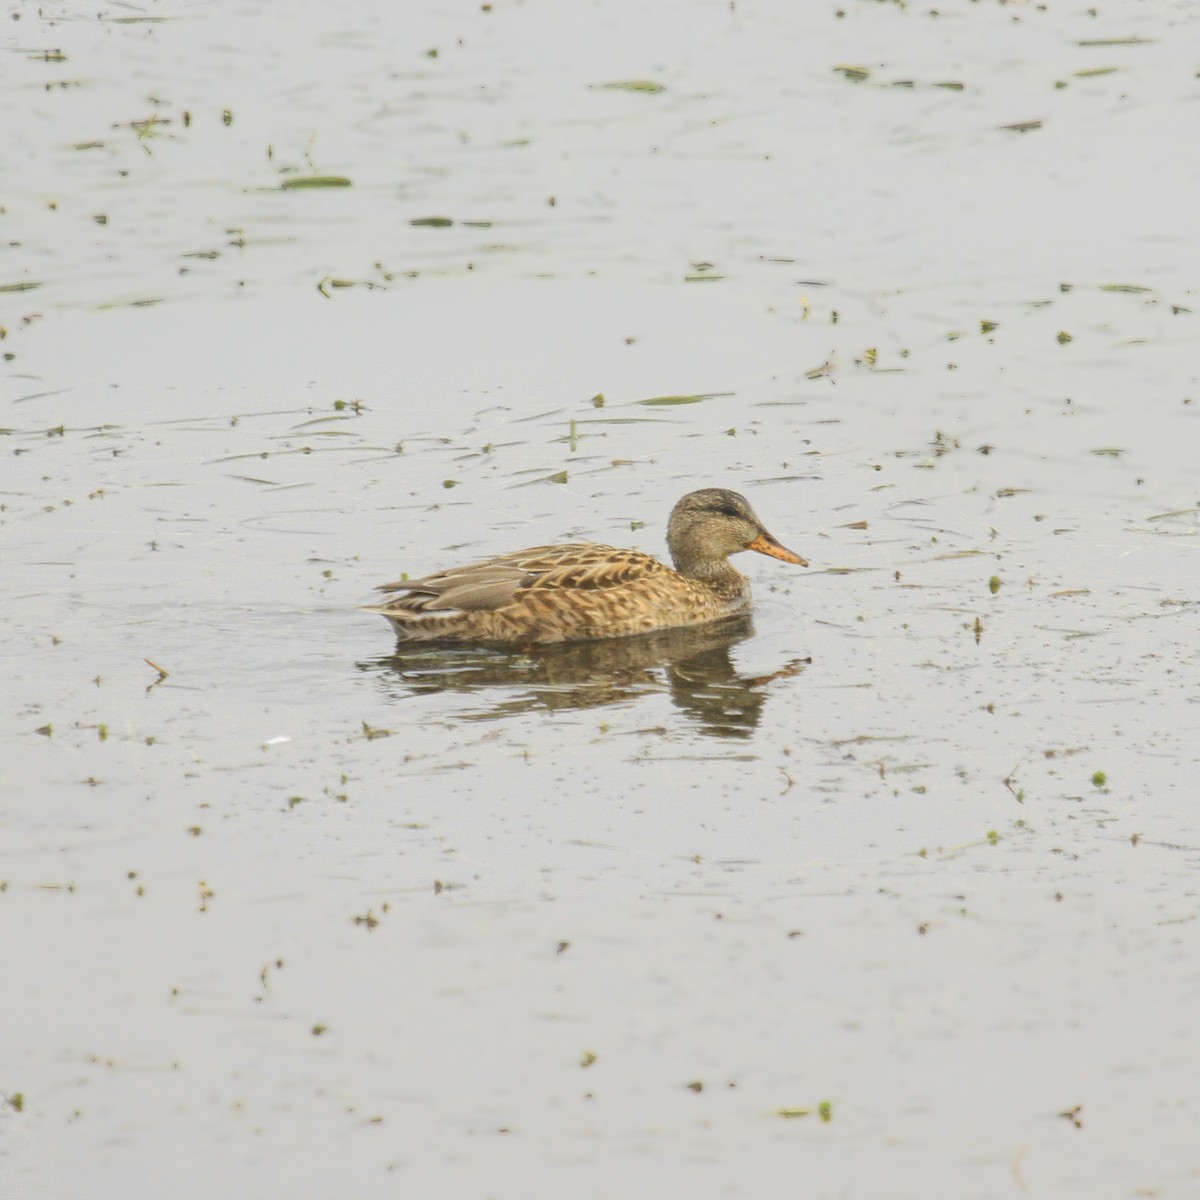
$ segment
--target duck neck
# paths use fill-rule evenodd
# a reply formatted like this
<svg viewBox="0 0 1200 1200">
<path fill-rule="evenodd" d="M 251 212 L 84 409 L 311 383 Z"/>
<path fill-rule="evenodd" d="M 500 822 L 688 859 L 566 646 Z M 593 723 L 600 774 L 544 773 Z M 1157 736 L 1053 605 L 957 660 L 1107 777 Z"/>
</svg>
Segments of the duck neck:
<svg viewBox="0 0 1200 1200">
<path fill-rule="evenodd" d="M 727 558 L 692 557 L 683 552 L 672 552 L 672 558 L 676 571 L 680 574 L 704 584 L 723 596 L 733 596 L 741 593 L 746 584 L 746 578 L 734 568 Z"/>
</svg>

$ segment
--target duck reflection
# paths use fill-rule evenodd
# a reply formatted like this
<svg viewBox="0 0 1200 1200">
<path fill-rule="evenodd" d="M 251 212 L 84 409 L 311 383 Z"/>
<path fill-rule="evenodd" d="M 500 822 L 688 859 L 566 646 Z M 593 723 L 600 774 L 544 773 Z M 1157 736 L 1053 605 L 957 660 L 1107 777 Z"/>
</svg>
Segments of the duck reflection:
<svg viewBox="0 0 1200 1200">
<path fill-rule="evenodd" d="M 665 693 L 703 735 L 726 738 L 748 738 L 759 722 L 765 699 L 765 686 L 775 679 L 799 673 L 809 660 L 791 660 L 767 675 L 750 677 L 738 673 L 731 658 L 731 649 L 754 633 L 750 616 L 739 616 L 718 623 L 629 637 L 512 649 L 400 643 L 393 654 L 359 663 L 360 670 L 376 673 L 382 686 L 397 699 L 446 692 L 473 694 L 503 690 L 484 710 L 460 714 L 467 720 L 485 720 L 534 711 L 577 710 L 623 704 L 649 694 Z"/>
</svg>

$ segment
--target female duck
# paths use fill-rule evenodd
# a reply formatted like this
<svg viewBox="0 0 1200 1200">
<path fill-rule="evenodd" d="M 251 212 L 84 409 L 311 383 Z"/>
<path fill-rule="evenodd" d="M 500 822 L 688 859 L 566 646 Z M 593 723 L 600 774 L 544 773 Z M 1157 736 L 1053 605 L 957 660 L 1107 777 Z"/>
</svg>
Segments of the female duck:
<svg viewBox="0 0 1200 1200">
<path fill-rule="evenodd" d="M 380 591 L 402 594 L 367 610 L 383 614 L 393 625 L 400 641 L 533 644 L 618 637 L 709 622 L 747 610 L 751 603 L 749 581 L 728 562 L 729 555 L 748 549 L 791 563 L 807 566 L 807 561 L 780 544 L 765 528 L 744 497 L 727 489 L 709 488 L 686 494 L 675 506 L 668 521 L 667 542 L 675 570 L 640 551 L 587 543 L 535 547 L 418 579 L 380 585 Z"/>
</svg>

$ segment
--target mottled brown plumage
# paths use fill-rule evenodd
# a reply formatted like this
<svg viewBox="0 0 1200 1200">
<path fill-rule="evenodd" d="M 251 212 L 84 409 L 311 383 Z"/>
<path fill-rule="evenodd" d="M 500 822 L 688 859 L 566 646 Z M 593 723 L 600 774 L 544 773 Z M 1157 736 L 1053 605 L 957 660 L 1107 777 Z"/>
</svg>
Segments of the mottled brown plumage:
<svg viewBox="0 0 1200 1200">
<path fill-rule="evenodd" d="M 381 585 L 380 591 L 403 594 L 367 610 L 383 614 L 393 625 L 400 641 L 493 642 L 519 645 L 617 637 L 709 622 L 749 609 L 751 601 L 749 583 L 728 561 L 729 555 L 748 549 L 806 567 L 806 561 L 781 545 L 765 528 L 742 495 L 725 489 L 711 488 L 689 493 L 676 504 L 669 519 L 667 540 L 675 570 L 639 551 L 588 543 L 535 547 L 422 578 Z"/>
</svg>

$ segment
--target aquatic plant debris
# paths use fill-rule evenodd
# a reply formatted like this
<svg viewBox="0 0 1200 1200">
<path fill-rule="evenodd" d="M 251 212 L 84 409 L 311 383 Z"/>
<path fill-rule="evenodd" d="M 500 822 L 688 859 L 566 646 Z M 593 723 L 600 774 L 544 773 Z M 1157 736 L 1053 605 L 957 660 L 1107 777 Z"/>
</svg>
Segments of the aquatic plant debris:
<svg viewBox="0 0 1200 1200">
<path fill-rule="evenodd" d="M 666 89 L 665 85 L 651 80 L 628 80 L 626 81 L 617 81 L 594 85 L 598 88 L 608 90 L 619 90 L 651 94 L 663 93 Z"/>
<path fill-rule="evenodd" d="M 280 185 L 280 190 L 295 190 L 329 188 L 340 188 L 352 186 L 352 182 L 348 177 L 337 176 L 313 175 L 292 178 L 284 180 Z"/>
<path fill-rule="evenodd" d="M 668 395 L 649 398 L 637 401 L 638 405 L 649 406 L 673 406 L 688 405 L 719 396 L 727 396 L 731 393 L 711 393 L 707 394 L 681 395 Z"/>
</svg>

